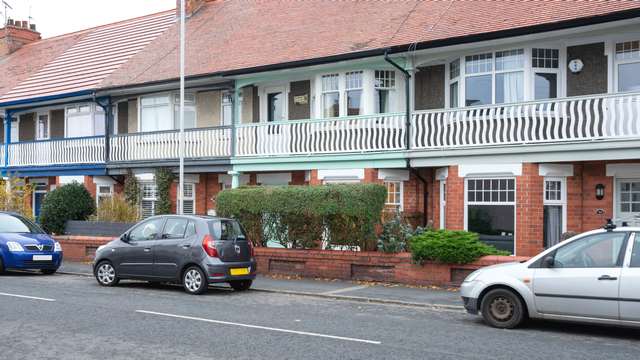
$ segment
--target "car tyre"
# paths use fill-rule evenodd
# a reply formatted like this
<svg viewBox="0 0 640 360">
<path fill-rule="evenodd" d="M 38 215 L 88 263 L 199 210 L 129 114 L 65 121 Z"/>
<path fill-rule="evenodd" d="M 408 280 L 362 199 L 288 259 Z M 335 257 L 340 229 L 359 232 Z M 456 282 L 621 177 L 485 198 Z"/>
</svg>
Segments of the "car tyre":
<svg viewBox="0 0 640 360">
<path fill-rule="evenodd" d="M 100 285 L 110 287 L 115 286 L 119 283 L 119 279 L 116 271 L 113 265 L 108 261 L 103 261 L 98 264 L 95 269 L 95 275 L 96 279 Z"/>
<path fill-rule="evenodd" d="M 238 281 L 233 281 L 229 282 L 230 286 L 236 291 L 244 291 L 248 290 L 251 286 L 252 284 L 252 280 L 236 280 Z"/>
<path fill-rule="evenodd" d="M 42 269 L 41 272 L 42 274 L 47 275 L 52 275 L 56 273 L 57 271 L 57 269 Z"/>
<path fill-rule="evenodd" d="M 191 266 L 184 271 L 182 278 L 182 283 L 184 288 L 187 293 L 194 295 L 198 295 L 202 294 L 206 292 L 208 287 L 208 280 L 204 272 L 197 266 Z"/>
<path fill-rule="evenodd" d="M 497 328 L 510 329 L 515 328 L 522 324 L 525 318 L 524 306 L 519 296 L 512 291 L 507 289 L 495 289 L 488 292 L 482 299 L 481 308 L 482 315 L 486 323 L 493 327 Z"/>
</svg>

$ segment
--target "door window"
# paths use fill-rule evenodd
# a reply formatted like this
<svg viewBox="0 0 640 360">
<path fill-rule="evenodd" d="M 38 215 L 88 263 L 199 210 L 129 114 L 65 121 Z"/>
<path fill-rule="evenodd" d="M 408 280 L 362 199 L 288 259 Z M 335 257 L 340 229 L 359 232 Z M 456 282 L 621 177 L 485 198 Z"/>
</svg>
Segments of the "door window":
<svg viewBox="0 0 640 360">
<path fill-rule="evenodd" d="M 563 232 L 566 226 L 564 219 L 566 201 L 565 178 L 546 178 L 544 182 L 544 198 L 543 221 L 544 230 L 543 235 L 545 249 L 551 247 L 559 243 Z"/>
<path fill-rule="evenodd" d="M 630 266 L 636 268 L 640 268 L 640 233 L 635 233 L 635 238 L 631 257 Z"/>
<path fill-rule="evenodd" d="M 282 92 L 276 92 L 267 94 L 268 118 L 267 117 L 268 122 L 280 121 L 284 120 L 284 96 Z"/>
<path fill-rule="evenodd" d="M 603 268 L 620 267 L 622 260 L 622 249 L 628 233 L 622 232 L 607 232 L 586 237 L 572 242 L 558 249 L 555 254 L 554 259 L 554 268 Z"/>
<path fill-rule="evenodd" d="M 156 239 L 162 228 L 164 220 L 162 217 L 157 219 L 153 219 L 141 224 L 132 230 L 129 235 L 129 239 L 132 241 L 143 241 L 152 240 Z"/>
<path fill-rule="evenodd" d="M 164 239 L 177 239 L 184 238 L 185 236 L 186 229 L 188 225 L 188 220 L 180 218 L 171 218 L 166 221 L 163 232 L 162 237 Z"/>
</svg>

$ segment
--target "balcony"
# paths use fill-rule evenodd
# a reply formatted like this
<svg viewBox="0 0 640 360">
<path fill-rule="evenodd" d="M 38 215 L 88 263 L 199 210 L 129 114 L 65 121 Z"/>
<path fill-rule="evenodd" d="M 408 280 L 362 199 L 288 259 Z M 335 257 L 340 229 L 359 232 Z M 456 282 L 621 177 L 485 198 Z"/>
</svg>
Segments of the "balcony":
<svg viewBox="0 0 640 360">
<path fill-rule="evenodd" d="M 93 164 L 104 164 L 105 146 L 105 136 L 98 136 L 92 137 L 73 138 L 26 142 L 12 143 L 8 145 L 8 167 L 30 167 L 60 165 Z M 4 156 L 4 147 L 0 152 Z"/>
<path fill-rule="evenodd" d="M 239 125 L 237 129 L 237 157 L 288 155 L 358 153 L 403 150 L 405 146 L 405 114 L 385 114 L 378 115 L 312 120 L 290 121 L 247 124 Z"/>
<path fill-rule="evenodd" d="M 179 158 L 179 139 L 180 133 L 176 131 L 140 133 L 114 136 L 110 139 L 110 160 L 114 162 L 143 161 L 170 160 Z M 231 157 L 231 127 L 217 127 L 202 129 L 187 129 L 184 134 L 185 158 L 190 159 L 203 159 Z"/>
<path fill-rule="evenodd" d="M 566 143 L 597 140 L 610 140 L 640 137 L 640 93 L 626 93 L 623 94 L 599 95 L 548 100 L 445 110 L 415 111 L 412 116 L 411 148 L 415 150 L 470 148 L 482 146 L 521 145 L 543 143 Z"/>
</svg>

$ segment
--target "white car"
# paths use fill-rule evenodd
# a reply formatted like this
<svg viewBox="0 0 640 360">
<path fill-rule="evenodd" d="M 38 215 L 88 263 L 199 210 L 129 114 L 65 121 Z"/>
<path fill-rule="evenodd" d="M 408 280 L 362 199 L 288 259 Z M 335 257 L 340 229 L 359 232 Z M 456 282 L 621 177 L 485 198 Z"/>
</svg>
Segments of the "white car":
<svg viewBox="0 0 640 360">
<path fill-rule="evenodd" d="M 500 328 L 514 328 L 528 318 L 550 319 L 605 324 L 613 324 L 640 327 L 640 227 L 617 227 L 609 223 L 604 229 L 587 232 L 573 237 L 545 251 L 526 262 L 501 264 L 480 269 L 469 275 L 461 286 L 461 294 L 465 307 L 469 313 L 476 314 L 480 313 L 489 325 Z"/>
</svg>

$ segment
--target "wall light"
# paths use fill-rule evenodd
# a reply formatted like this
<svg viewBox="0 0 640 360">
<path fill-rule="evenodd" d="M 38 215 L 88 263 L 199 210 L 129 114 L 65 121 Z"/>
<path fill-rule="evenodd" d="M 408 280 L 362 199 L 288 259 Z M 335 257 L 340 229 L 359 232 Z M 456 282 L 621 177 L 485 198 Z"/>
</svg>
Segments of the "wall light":
<svg viewBox="0 0 640 360">
<path fill-rule="evenodd" d="M 595 187 L 595 195 L 597 200 L 601 200 L 604 198 L 605 194 L 605 186 L 602 184 L 597 184 Z"/>
</svg>

